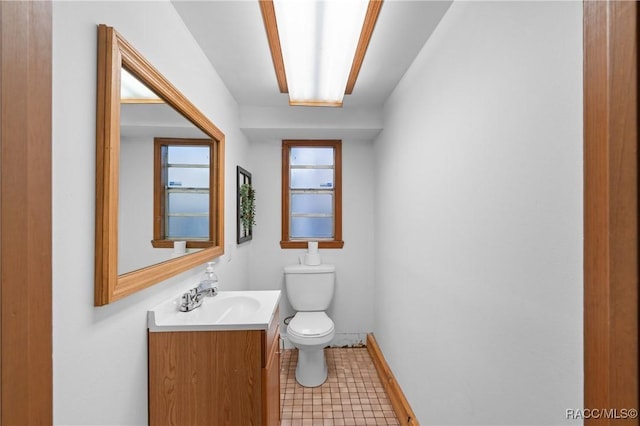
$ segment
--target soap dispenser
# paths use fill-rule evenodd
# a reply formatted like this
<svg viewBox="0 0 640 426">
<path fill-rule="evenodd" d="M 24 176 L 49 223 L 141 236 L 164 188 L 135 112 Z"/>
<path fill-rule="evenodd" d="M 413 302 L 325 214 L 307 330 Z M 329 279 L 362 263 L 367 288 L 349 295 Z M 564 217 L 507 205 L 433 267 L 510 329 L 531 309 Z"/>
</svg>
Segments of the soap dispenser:
<svg viewBox="0 0 640 426">
<path fill-rule="evenodd" d="M 206 268 L 201 277 L 200 282 L 197 288 L 197 292 L 205 294 L 207 296 L 214 296 L 217 294 L 218 284 L 218 278 L 213 269 L 214 262 L 208 262 Z"/>
</svg>

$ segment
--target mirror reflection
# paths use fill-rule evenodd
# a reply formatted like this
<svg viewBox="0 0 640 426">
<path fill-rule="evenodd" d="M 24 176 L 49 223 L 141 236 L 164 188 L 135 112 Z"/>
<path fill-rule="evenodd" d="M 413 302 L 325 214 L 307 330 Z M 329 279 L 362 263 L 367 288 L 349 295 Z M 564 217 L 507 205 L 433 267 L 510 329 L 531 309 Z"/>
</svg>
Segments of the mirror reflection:
<svg viewBox="0 0 640 426">
<path fill-rule="evenodd" d="M 95 306 L 101 306 L 120 299 L 222 255 L 224 250 L 224 134 L 174 86 L 162 75 L 112 27 L 98 25 L 98 64 L 96 119 L 96 232 L 95 259 Z M 196 153 L 196 159 L 176 156 L 173 150 Z M 127 91 L 121 95 L 121 86 Z"/>
<path fill-rule="evenodd" d="M 119 223 L 118 258 L 118 275 L 201 250 L 190 244 L 183 250 L 180 244 L 175 247 L 174 241 L 209 241 L 209 192 L 210 170 L 210 138 L 126 70 L 122 68 L 120 115 L 120 152 L 118 217 Z M 154 178 L 155 164 L 155 145 L 156 141 L 166 141 L 161 158 L 160 183 Z M 158 238 L 154 233 L 154 224 L 157 220 L 162 222 L 164 238 Z M 154 213 L 154 194 L 161 197 L 162 210 Z M 203 141 L 202 145 L 192 145 L 184 141 Z M 153 244 L 164 239 L 168 244 Z M 167 215 L 165 220 L 157 215 Z"/>
</svg>

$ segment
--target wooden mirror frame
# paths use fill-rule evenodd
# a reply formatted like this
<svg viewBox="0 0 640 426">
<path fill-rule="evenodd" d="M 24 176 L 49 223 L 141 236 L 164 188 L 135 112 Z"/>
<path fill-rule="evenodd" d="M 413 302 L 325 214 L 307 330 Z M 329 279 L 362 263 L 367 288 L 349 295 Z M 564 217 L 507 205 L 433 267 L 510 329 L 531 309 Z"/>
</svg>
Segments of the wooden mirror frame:
<svg viewBox="0 0 640 426">
<path fill-rule="evenodd" d="M 95 253 L 95 305 L 100 306 L 113 302 L 224 254 L 224 134 L 209 120 L 138 52 L 111 27 L 100 24 L 98 30 L 96 164 L 96 230 Z M 216 142 L 219 154 L 218 164 L 211 172 L 215 174 L 216 186 L 211 189 L 211 196 L 215 198 L 215 214 L 216 237 L 213 246 L 194 253 L 123 274 L 118 276 L 118 210 L 120 131 L 120 69 L 125 68 Z"/>
</svg>

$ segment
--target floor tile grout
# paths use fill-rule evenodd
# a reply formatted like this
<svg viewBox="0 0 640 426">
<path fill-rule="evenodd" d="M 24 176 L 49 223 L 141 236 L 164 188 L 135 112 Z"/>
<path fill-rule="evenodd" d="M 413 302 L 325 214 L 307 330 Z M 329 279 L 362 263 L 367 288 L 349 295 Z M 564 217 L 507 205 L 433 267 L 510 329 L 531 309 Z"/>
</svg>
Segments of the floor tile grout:
<svg viewBox="0 0 640 426">
<path fill-rule="evenodd" d="M 304 388 L 295 381 L 295 371 L 297 360 L 297 349 L 284 350 L 281 359 L 281 426 L 326 426 L 359 425 L 369 426 L 380 425 L 399 425 L 391 404 L 378 377 L 377 372 L 366 348 L 326 348 L 325 353 L 328 369 L 328 378 L 324 384 L 315 388 Z"/>
</svg>

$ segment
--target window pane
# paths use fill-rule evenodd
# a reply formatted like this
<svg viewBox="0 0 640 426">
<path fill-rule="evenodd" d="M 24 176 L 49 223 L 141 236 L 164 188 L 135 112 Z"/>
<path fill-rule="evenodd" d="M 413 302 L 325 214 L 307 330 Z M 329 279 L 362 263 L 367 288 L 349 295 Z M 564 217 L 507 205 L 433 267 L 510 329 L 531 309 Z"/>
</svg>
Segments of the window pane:
<svg viewBox="0 0 640 426">
<path fill-rule="evenodd" d="M 191 213 L 208 214 L 209 210 L 209 194 L 195 193 L 178 193 L 172 192 L 168 194 L 169 197 L 167 207 L 168 214 L 185 213 Z"/>
<path fill-rule="evenodd" d="M 297 213 L 308 214 L 312 213 L 325 214 L 333 214 L 333 198 L 332 194 L 292 194 L 291 199 L 291 212 L 295 214 Z"/>
<path fill-rule="evenodd" d="M 209 239 L 209 222 L 208 217 L 191 217 L 179 216 L 177 217 L 168 217 L 168 223 L 167 238 L 172 239 L 192 239 L 196 238 Z"/>
<path fill-rule="evenodd" d="M 334 176 L 333 169 L 291 169 L 290 187 L 293 189 L 333 189 Z"/>
<path fill-rule="evenodd" d="M 199 188 L 209 188 L 209 168 L 197 168 L 175 167 L 169 167 L 167 171 L 168 175 L 168 187 Z"/>
<path fill-rule="evenodd" d="M 195 146 L 169 145 L 168 147 L 167 160 L 169 164 L 189 164 L 210 165 L 210 147 L 206 146 Z"/>
<path fill-rule="evenodd" d="M 291 238 L 333 238 L 333 217 L 291 217 Z"/>
<path fill-rule="evenodd" d="M 291 148 L 290 161 L 291 165 L 334 165 L 334 150 L 330 147 L 298 147 L 296 148 Z"/>
</svg>

